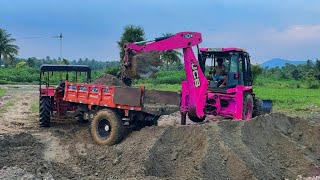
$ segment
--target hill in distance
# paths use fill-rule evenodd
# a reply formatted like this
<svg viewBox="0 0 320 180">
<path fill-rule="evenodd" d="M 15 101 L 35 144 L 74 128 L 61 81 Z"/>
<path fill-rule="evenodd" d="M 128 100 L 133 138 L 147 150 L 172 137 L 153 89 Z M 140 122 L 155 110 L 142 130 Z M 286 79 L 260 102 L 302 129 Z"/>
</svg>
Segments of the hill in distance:
<svg viewBox="0 0 320 180">
<path fill-rule="evenodd" d="M 272 68 L 277 67 L 277 66 L 281 68 L 281 67 L 285 66 L 286 63 L 295 65 L 304 64 L 308 63 L 306 62 L 308 61 L 296 61 L 288 60 L 279 58 L 276 58 L 269 60 L 261 64 L 261 67 L 267 67 Z"/>
</svg>

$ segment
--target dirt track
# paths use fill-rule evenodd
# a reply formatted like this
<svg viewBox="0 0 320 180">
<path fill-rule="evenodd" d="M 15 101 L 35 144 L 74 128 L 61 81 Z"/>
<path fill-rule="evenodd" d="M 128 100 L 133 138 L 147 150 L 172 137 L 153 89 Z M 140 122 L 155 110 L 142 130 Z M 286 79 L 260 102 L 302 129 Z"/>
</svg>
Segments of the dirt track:
<svg viewBox="0 0 320 180">
<path fill-rule="evenodd" d="M 247 122 L 240 122 L 225 120 L 198 125 L 179 126 L 175 124 L 179 119 L 179 113 L 162 117 L 158 127 L 150 127 L 130 133 L 121 143 L 115 146 L 99 146 L 92 143 L 89 131 L 88 124 L 78 124 L 72 120 L 61 122 L 54 122 L 52 127 L 48 129 L 41 129 L 37 127 L 37 115 L 31 111 L 31 106 L 37 99 L 37 93 L 33 90 L 24 91 L 17 89 L 5 101 L 14 102 L 13 106 L 7 107 L 6 111 L 0 113 L 1 122 L 0 127 L 0 179 L 11 179 L 24 177 L 28 179 L 80 179 L 214 179 L 296 179 L 300 177 L 309 177 L 320 176 L 320 119 L 307 120 L 296 118 L 291 118 L 281 114 L 266 115 Z"/>
</svg>

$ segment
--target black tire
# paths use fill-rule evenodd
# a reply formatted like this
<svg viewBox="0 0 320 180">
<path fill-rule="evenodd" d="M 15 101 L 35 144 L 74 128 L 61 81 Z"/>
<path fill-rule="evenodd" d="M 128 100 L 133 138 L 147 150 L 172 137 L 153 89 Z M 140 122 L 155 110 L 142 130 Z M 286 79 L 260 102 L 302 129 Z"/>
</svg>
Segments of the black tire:
<svg viewBox="0 0 320 180">
<path fill-rule="evenodd" d="M 193 116 L 188 113 L 188 118 L 192 121 L 197 123 L 202 122 L 205 120 L 205 116 L 201 118 L 199 118 L 195 116 Z"/>
<path fill-rule="evenodd" d="M 262 105 L 263 101 L 262 100 L 258 98 L 254 98 L 253 114 L 253 117 L 257 117 L 258 116 L 263 115 Z"/>
<path fill-rule="evenodd" d="M 51 111 L 51 101 L 50 97 L 40 97 L 39 104 L 39 118 L 40 126 L 43 127 L 50 127 Z"/>
<path fill-rule="evenodd" d="M 245 93 L 244 94 L 243 106 L 242 115 L 242 119 L 244 120 L 248 120 L 252 118 L 253 112 L 253 98 L 251 94 Z"/>
<path fill-rule="evenodd" d="M 96 114 L 91 123 L 91 134 L 94 141 L 96 143 L 100 145 L 110 145 L 110 146 L 120 142 L 123 137 L 124 132 L 124 128 L 123 123 L 119 115 L 114 111 L 110 109 L 103 109 L 105 110 L 101 110 Z"/>
</svg>

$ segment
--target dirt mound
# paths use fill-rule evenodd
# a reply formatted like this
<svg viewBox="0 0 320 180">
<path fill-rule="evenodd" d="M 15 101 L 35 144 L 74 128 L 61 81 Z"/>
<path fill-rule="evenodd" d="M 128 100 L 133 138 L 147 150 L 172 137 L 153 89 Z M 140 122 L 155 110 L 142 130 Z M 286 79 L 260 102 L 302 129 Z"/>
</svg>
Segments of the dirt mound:
<svg viewBox="0 0 320 180">
<path fill-rule="evenodd" d="M 165 130 L 163 134 L 149 151 L 149 157 L 146 163 L 145 162 L 146 168 L 145 176 L 153 176 L 165 178 L 172 178 L 191 179 L 195 179 L 202 176 L 199 170 L 201 167 L 201 163 L 206 153 L 208 142 L 207 144 L 207 139 L 202 127 L 198 126 L 196 127 L 170 127 Z M 188 134 L 187 136 L 186 131 Z"/>
<path fill-rule="evenodd" d="M 101 76 L 96 79 L 93 83 L 96 84 L 110 85 L 119 86 L 126 86 L 122 81 L 115 76 L 109 74 L 105 74 Z"/>
<path fill-rule="evenodd" d="M 129 134 L 120 144 L 113 146 L 100 146 L 93 143 L 90 136 L 88 125 L 80 125 L 72 123 L 54 124 L 52 128 L 46 129 L 34 136 L 26 133 L 14 135 L 3 135 L 0 139 L 0 177 L 31 177 L 29 179 L 51 177 L 58 179 L 66 178 L 71 179 L 228 179 L 293 179 L 316 176 L 320 176 L 320 124 L 318 120 L 308 120 L 288 117 L 281 114 L 274 114 L 262 116 L 249 121 L 233 121 L 223 119 L 217 122 L 199 125 L 173 126 L 179 117 L 179 113 L 164 117 L 161 121 L 175 121 L 171 123 L 163 123 L 164 126 L 152 127 L 147 127 Z"/>
<path fill-rule="evenodd" d="M 12 136 L 6 135 L 1 135 L 0 142 L 0 173 L 0 177 L 7 179 L 37 179 L 46 177 L 50 175 L 48 173 L 52 167 L 50 163 L 46 162 L 43 158 L 43 153 L 44 145 L 40 143 L 38 139 L 34 138 L 32 135 L 25 133 L 20 133 Z"/>
<path fill-rule="evenodd" d="M 127 70 L 127 74 L 128 74 L 130 78 L 139 79 L 146 78 L 150 78 L 154 77 L 155 73 L 158 71 L 161 64 L 160 56 L 159 52 L 151 51 L 153 52 L 141 53 L 137 54 L 132 57 L 131 64 L 126 70 Z"/>
</svg>

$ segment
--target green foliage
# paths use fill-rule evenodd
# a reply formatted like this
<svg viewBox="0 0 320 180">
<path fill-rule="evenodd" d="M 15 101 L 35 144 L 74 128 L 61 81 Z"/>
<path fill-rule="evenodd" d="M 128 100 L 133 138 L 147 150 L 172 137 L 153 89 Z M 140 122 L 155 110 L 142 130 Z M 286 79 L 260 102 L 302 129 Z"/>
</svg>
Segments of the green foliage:
<svg viewBox="0 0 320 180">
<path fill-rule="evenodd" d="M 123 59 L 124 54 L 123 47 L 125 43 L 130 42 L 135 42 L 144 41 L 145 39 L 145 34 L 144 29 L 140 26 L 130 25 L 128 25 L 124 27 L 122 35 L 120 39 L 117 43 L 120 50 L 120 58 Z"/>
<path fill-rule="evenodd" d="M 275 111 L 286 112 L 290 114 L 297 115 L 309 115 L 313 112 L 320 112 L 319 91 L 310 89 L 301 88 L 299 89 L 283 87 L 284 88 L 276 88 L 261 86 L 255 86 L 254 91 L 257 97 L 264 99 L 269 99 L 273 101 L 273 110 Z M 277 81 L 275 84 L 282 83 Z"/>
<path fill-rule="evenodd" d="M 2 68 L 0 72 L 0 83 L 9 82 L 26 82 L 30 83 L 31 82 L 38 81 L 39 76 L 39 72 L 37 69 L 28 67 L 26 66 L 27 67 L 15 68 Z"/>
<path fill-rule="evenodd" d="M 263 70 L 263 68 L 259 65 L 251 65 L 251 68 L 253 79 L 257 79 L 255 78 L 262 74 Z"/>
<path fill-rule="evenodd" d="M 158 84 L 179 84 L 184 80 L 186 79 L 185 72 L 186 71 L 160 71 L 156 74 L 155 78 L 148 79 L 144 80 L 140 80 L 135 83 L 141 84 L 146 83 L 157 85 Z"/>
<path fill-rule="evenodd" d="M 35 64 L 36 58 L 32 57 L 34 58 L 28 58 L 26 62 L 29 67 L 35 67 Z"/>
<path fill-rule="evenodd" d="M 318 80 L 313 76 L 308 76 L 306 77 L 305 78 L 306 83 L 307 81 L 307 85 L 309 89 L 319 89 L 320 87 L 320 81 Z"/>
<path fill-rule="evenodd" d="M 22 61 L 22 62 L 17 63 L 15 68 L 16 68 L 18 69 L 23 68 L 27 66 L 27 62 Z"/>
<path fill-rule="evenodd" d="M 182 53 L 179 52 L 174 50 L 167 50 L 169 51 L 165 51 L 160 53 L 161 57 L 161 59 L 166 65 L 167 70 L 169 69 L 169 65 L 180 64 L 181 64 L 180 56 L 181 57 L 182 57 Z M 164 33 L 163 36 L 166 37 L 174 35 L 171 33 Z"/>
<path fill-rule="evenodd" d="M 119 66 L 110 66 L 112 67 L 108 67 L 105 72 L 106 74 L 110 74 L 116 76 L 117 76 L 118 72 L 120 71 Z"/>
<path fill-rule="evenodd" d="M 58 61 L 58 65 L 59 64 L 69 65 L 70 64 L 68 60 L 63 58 L 63 59 Z"/>
<path fill-rule="evenodd" d="M 17 58 L 14 60 L 18 63 L 24 61 L 26 62 L 29 67 L 40 68 L 41 65 L 44 64 L 62 64 L 81 65 L 87 65 L 93 70 L 101 70 L 107 67 L 113 66 L 117 66 L 119 65 L 119 61 L 98 61 L 94 59 L 89 59 L 87 58 L 83 59 L 81 58 L 77 60 L 74 60 L 70 61 L 66 59 L 61 60 L 55 59 L 53 59 L 48 56 L 46 58 L 42 59 L 40 59 L 33 57 L 27 59 L 21 58 Z"/>
<path fill-rule="evenodd" d="M 13 44 L 16 40 L 13 38 L 11 38 L 11 34 L 7 33 L 6 30 L 0 28 L 0 59 L 4 59 L 5 61 L 6 66 L 11 65 L 12 67 L 15 63 L 15 59 L 14 56 L 18 55 L 19 47 Z"/>
</svg>

